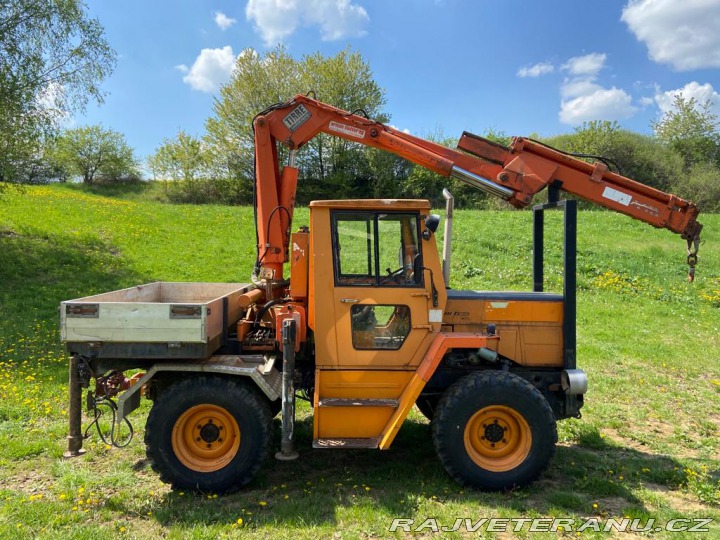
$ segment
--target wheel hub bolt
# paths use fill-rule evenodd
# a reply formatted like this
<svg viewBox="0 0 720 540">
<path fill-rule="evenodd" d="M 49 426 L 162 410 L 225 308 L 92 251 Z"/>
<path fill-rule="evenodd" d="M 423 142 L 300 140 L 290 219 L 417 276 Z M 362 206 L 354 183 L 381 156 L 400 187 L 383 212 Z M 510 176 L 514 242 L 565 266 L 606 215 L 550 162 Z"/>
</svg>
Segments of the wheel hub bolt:
<svg viewBox="0 0 720 540">
<path fill-rule="evenodd" d="M 492 447 L 494 447 L 494 444 L 499 442 L 503 440 L 504 436 L 504 431 L 502 427 L 495 420 L 495 423 L 486 426 L 484 430 L 484 439 L 486 439 L 492 443 Z"/>
<path fill-rule="evenodd" d="M 212 443 L 218 440 L 220 433 L 219 427 L 213 424 L 209 421 L 205 426 L 203 426 L 200 432 L 200 438 L 207 443 Z"/>
</svg>

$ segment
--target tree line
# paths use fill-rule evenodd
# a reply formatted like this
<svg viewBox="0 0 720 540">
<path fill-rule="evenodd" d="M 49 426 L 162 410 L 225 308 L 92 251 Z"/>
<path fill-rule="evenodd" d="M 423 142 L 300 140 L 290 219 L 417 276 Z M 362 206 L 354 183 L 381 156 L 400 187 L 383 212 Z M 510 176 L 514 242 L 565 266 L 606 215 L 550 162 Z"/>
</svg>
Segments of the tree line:
<svg viewBox="0 0 720 540">
<path fill-rule="evenodd" d="M 350 111 L 361 110 L 371 118 L 388 123 L 385 90 L 375 81 L 370 66 L 359 53 L 348 49 L 329 57 L 316 53 L 295 59 L 281 46 L 262 55 L 249 48 L 238 56 L 231 80 L 222 87 L 201 136 L 180 131 L 167 139 L 142 163 L 121 133 L 96 125 L 60 130 L 61 120 L 72 112 L 82 110 L 89 99 L 102 102 L 101 82 L 112 72 L 116 56 L 104 38 L 99 21 L 87 17 L 84 4 L 78 0 L 3 0 L 0 6 L 0 188 L 8 182 L 35 183 L 81 178 L 84 184 L 133 182 L 145 175 L 164 183 L 170 202 L 244 204 L 253 202 L 253 144 L 252 121 L 255 115 L 273 103 L 284 102 L 300 92 L 312 90 L 320 100 Z M 698 203 L 704 211 L 720 211 L 720 125 L 709 104 L 677 96 L 672 108 L 653 124 L 651 136 L 627 130 L 615 122 L 599 121 L 587 123 L 568 134 L 536 138 L 563 151 L 608 157 L 619 173 L 662 190 L 672 192 Z M 393 155 L 323 134 L 308 142 L 296 159 L 300 172 L 299 204 L 315 199 L 384 197 L 429 198 L 435 205 L 442 205 L 442 188 L 449 187 L 459 207 L 491 204 L 484 194 L 454 180 L 444 178 Z M 491 130 L 485 136 L 507 145 L 509 137 Z M 452 147 L 456 141 L 440 135 L 428 137 Z M 286 150 L 280 149 L 281 163 L 287 158 Z"/>
</svg>

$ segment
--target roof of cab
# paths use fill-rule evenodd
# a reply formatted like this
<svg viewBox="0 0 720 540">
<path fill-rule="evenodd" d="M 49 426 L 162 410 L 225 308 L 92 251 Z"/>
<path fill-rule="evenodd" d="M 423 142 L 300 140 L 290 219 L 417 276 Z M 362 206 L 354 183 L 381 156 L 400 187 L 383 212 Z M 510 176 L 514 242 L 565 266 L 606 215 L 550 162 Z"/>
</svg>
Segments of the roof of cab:
<svg viewBox="0 0 720 540">
<path fill-rule="evenodd" d="M 429 200 L 421 199 L 347 199 L 345 200 L 333 200 L 311 201 L 310 207 L 336 208 L 347 210 L 352 209 L 375 210 L 423 210 L 428 211 L 432 208 Z"/>
</svg>

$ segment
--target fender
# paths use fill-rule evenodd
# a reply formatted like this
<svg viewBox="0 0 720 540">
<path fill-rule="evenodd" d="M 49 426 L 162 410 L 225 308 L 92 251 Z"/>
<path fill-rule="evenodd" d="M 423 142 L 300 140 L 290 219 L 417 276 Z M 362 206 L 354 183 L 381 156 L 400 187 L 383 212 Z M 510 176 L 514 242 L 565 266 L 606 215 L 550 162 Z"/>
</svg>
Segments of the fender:
<svg viewBox="0 0 720 540">
<path fill-rule="evenodd" d="M 447 351 L 451 349 L 477 349 L 485 347 L 495 350 L 500 336 L 475 333 L 452 333 L 440 332 L 436 336 L 427 351 L 416 372 L 401 395 L 398 406 L 391 417 L 380 438 L 379 449 L 384 450 L 388 449 L 396 436 L 401 426 L 427 382 L 433 375 Z"/>
<path fill-rule="evenodd" d="M 122 420 L 139 406 L 141 395 L 140 389 L 160 372 L 192 373 L 197 372 L 222 374 L 236 376 L 249 377 L 267 397 L 271 402 L 280 398 L 282 385 L 282 374 L 274 367 L 275 357 L 266 357 L 259 355 L 250 355 L 236 356 L 224 355 L 211 357 L 205 362 L 190 362 L 156 363 L 126 391 L 118 398 L 117 407 L 118 423 Z"/>
</svg>

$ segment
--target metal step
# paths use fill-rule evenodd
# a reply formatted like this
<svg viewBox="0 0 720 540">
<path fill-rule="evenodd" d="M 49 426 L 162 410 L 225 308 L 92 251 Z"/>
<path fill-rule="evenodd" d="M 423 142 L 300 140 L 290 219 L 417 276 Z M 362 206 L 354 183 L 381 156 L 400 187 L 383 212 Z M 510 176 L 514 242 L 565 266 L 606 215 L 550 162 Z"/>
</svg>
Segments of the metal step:
<svg viewBox="0 0 720 540">
<path fill-rule="evenodd" d="M 357 448 L 378 448 L 380 440 L 379 438 L 349 438 L 341 439 L 338 438 L 334 439 L 317 439 L 313 441 L 313 448 L 346 448 L 350 449 Z"/>
<path fill-rule="evenodd" d="M 399 401 L 396 399 L 384 399 L 380 398 L 372 399 L 332 398 L 322 398 L 319 402 L 319 407 L 388 407 L 397 408 Z"/>
</svg>

